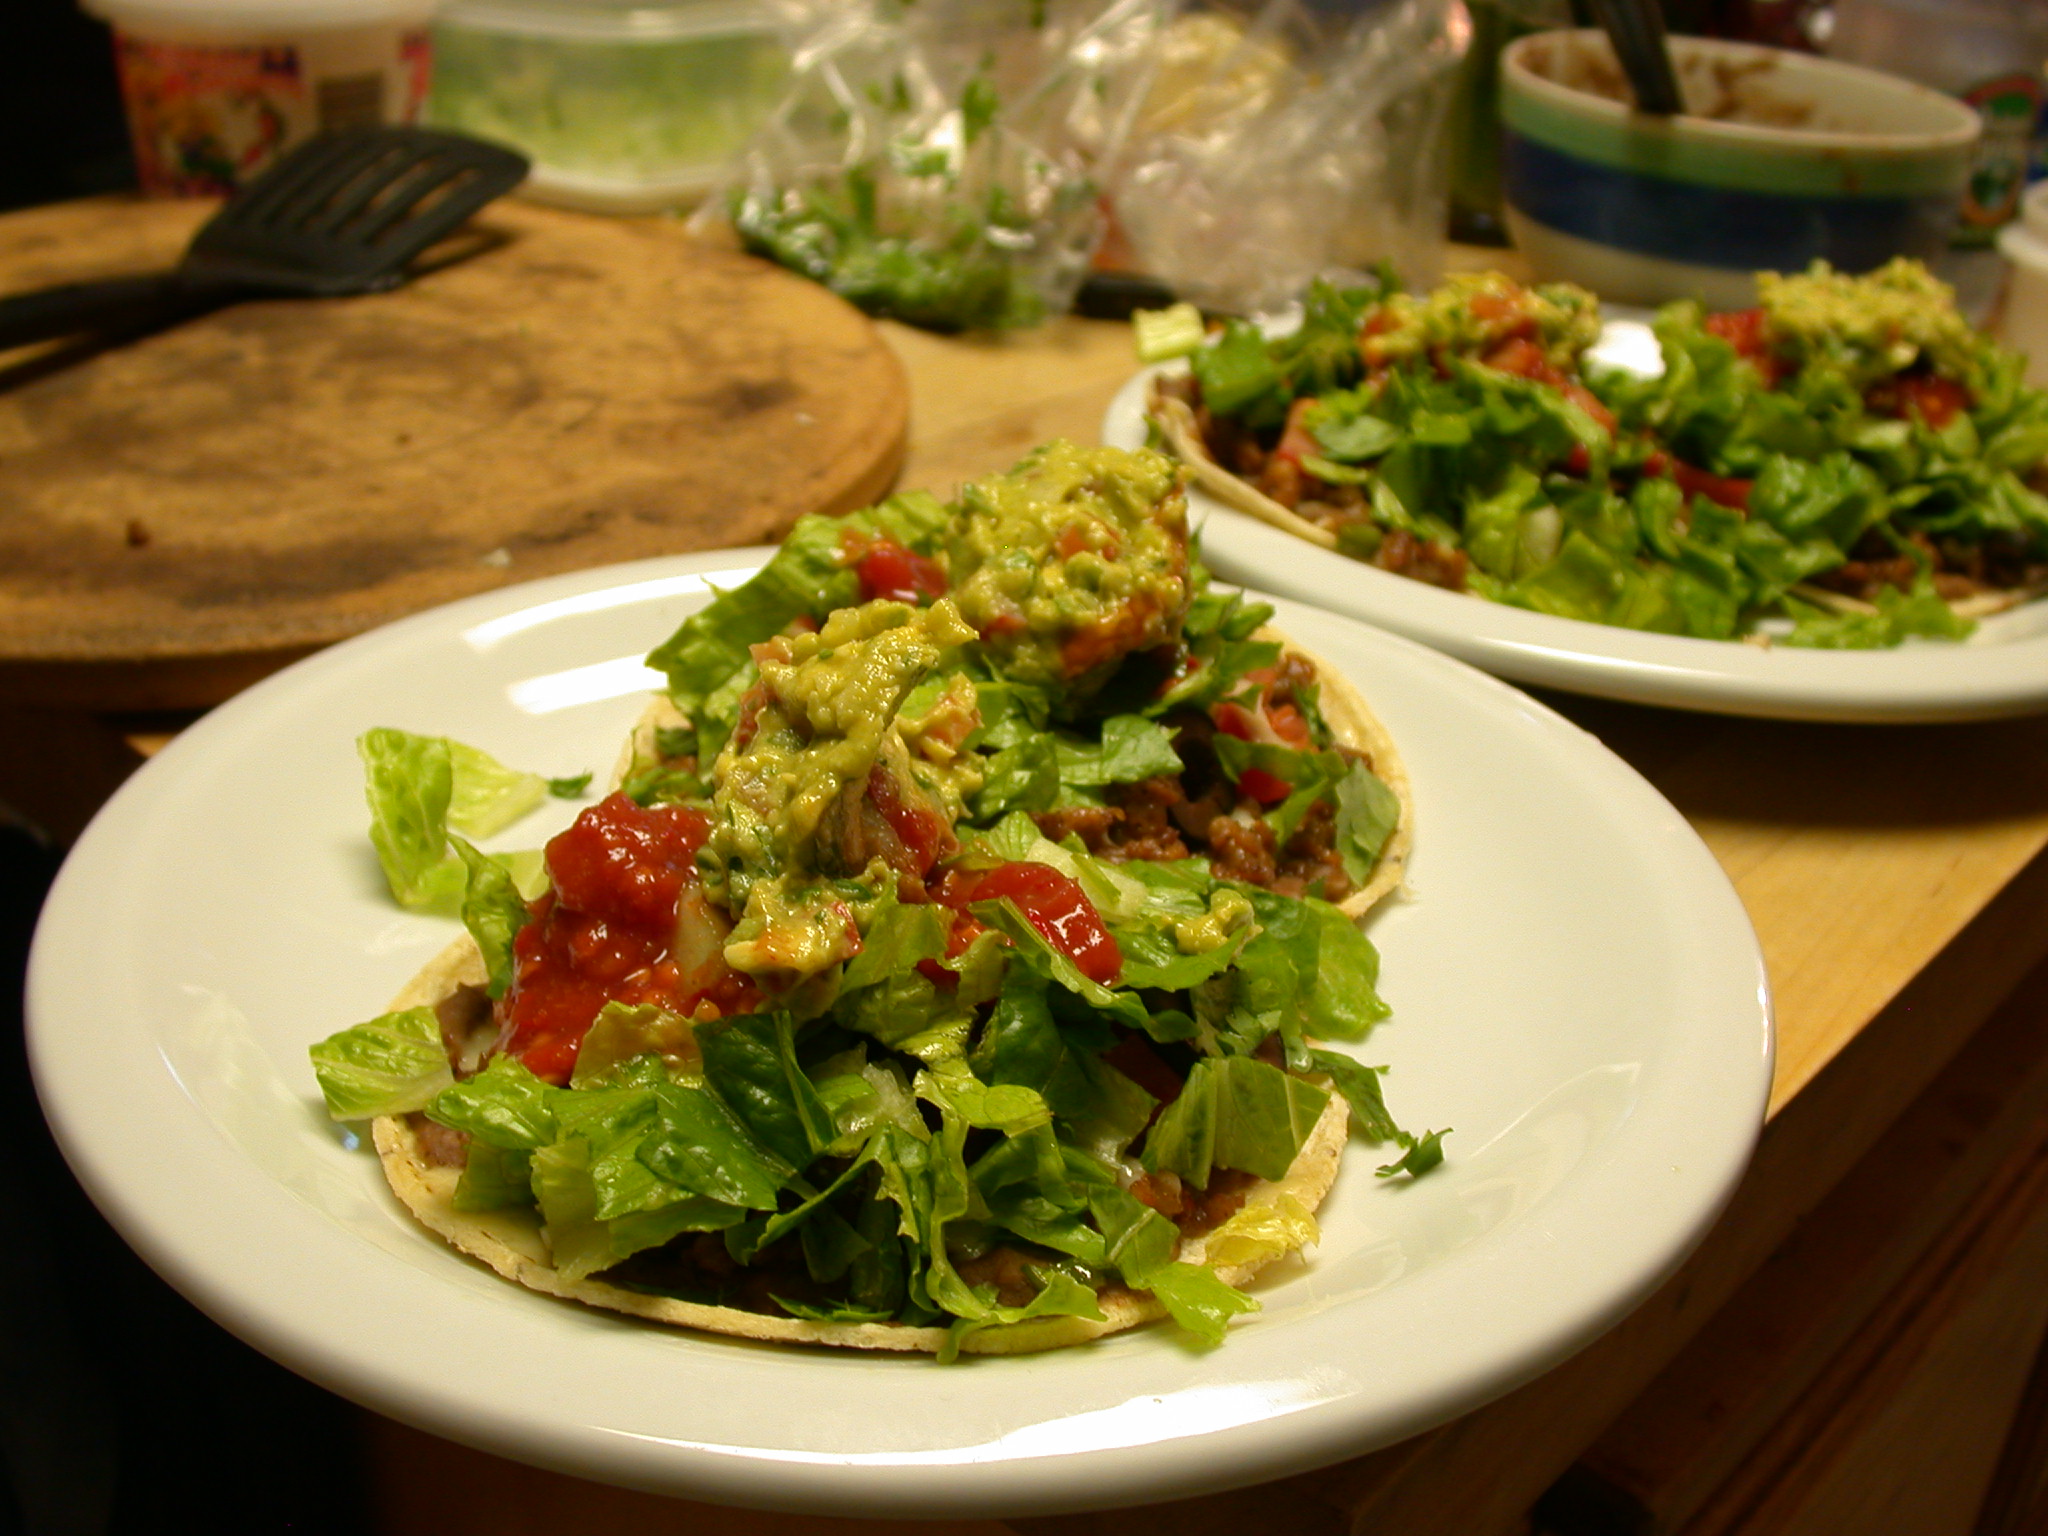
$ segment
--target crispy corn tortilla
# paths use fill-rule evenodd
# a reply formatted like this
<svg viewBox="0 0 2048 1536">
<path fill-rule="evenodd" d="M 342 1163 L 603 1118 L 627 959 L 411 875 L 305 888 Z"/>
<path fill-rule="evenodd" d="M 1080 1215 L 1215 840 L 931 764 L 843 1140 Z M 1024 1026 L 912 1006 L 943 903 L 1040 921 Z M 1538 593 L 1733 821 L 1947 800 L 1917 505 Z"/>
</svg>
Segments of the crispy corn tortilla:
<svg viewBox="0 0 2048 1536">
<path fill-rule="evenodd" d="M 1361 919 L 1382 899 L 1401 887 L 1412 838 L 1414 816 L 1412 783 L 1389 732 L 1367 704 L 1362 694 L 1332 664 L 1269 627 L 1259 631 L 1259 638 L 1282 641 L 1286 648 L 1314 665 L 1320 683 L 1319 704 L 1339 743 L 1363 754 L 1368 768 L 1388 786 L 1399 803 L 1399 818 L 1382 849 L 1368 883 L 1337 904 L 1354 921 Z"/>
<path fill-rule="evenodd" d="M 427 1228 L 509 1280 L 550 1295 L 667 1324 L 753 1339 L 875 1350 L 938 1352 L 947 1338 L 947 1329 L 883 1323 L 853 1324 L 805 1321 L 631 1291 L 596 1277 L 566 1281 L 555 1268 L 539 1216 L 531 1211 L 463 1211 L 453 1201 L 462 1170 L 430 1161 L 412 1117 L 385 1116 L 373 1121 L 373 1140 L 389 1184 L 405 1207 Z M 1400 883 L 1413 824 L 1410 782 L 1385 729 L 1339 672 L 1303 651 L 1322 679 L 1321 708 L 1340 741 L 1360 751 L 1401 802 L 1401 815 L 1369 883 L 1340 905 L 1354 920 Z M 967 1353 L 1016 1354 L 1076 1344 L 1164 1317 L 1166 1310 L 1149 1295 L 1112 1287 L 1098 1297 L 1103 1321 L 1055 1316 L 969 1334 L 960 1346 Z M 1337 1177 L 1349 1125 L 1349 1106 L 1335 1091 L 1284 1178 L 1253 1184 L 1242 1209 L 1252 1210 L 1291 1201 L 1313 1214 Z M 393 1011 L 438 1004 L 464 986 L 482 987 L 487 979 L 483 958 L 466 933 L 428 963 L 391 1003 Z M 610 779 L 616 787 L 636 760 L 654 757 L 655 731 L 686 723 L 666 695 L 658 695 L 639 720 Z M 1216 1268 L 1224 1282 L 1239 1287 L 1282 1255 Z M 1208 1235 L 1184 1242 L 1179 1257 L 1197 1265 L 1205 1261 Z M 1265 630 L 1261 638 L 1284 638 Z"/>
<path fill-rule="evenodd" d="M 667 1324 L 746 1338 L 874 1350 L 936 1353 L 946 1341 L 947 1329 L 896 1324 L 843 1324 L 812 1322 L 646 1294 L 609 1284 L 600 1276 L 565 1282 L 553 1265 L 538 1215 L 522 1211 L 462 1212 L 453 1203 L 461 1169 L 431 1163 L 409 1118 L 381 1117 L 373 1125 L 374 1141 L 388 1181 L 400 1200 L 424 1226 L 506 1278 L 543 1293 Z M 962 1342 L 963 1353 L 1025 1354 L 1075 1344 L 1163 1317 L 1166 1310 L 1148 1295 L 1112 1288 L 1098 1298 L 1104 1320 L 1051 1317 L 970 1334 Z M 1348 1131 L 1348 1105 L 1334 1092 L 1284 1179 L 1253 1186 L 1245 1210 L 1292 1199 L 1312 1213 L 1335 1181 Z M 431 1005 L 463 984 L 483 985 L 483 960 L 467 935 L 430 962 L 393 1002 L 394 1009 Z M 1272 1261 L 1266 1259 L 1217 1269 L 1224 1282 L 1240 1286 Z M 1191 1263 L 1204 1262 L 1206 1238 L 1183 1243 L 1180 1256 Z"/>
<path fill-rule="evenodd" d="M 1156 374 L 1147 386 L 1146 416 L 1159 430 L 1175 456 L 1187 467 L 1196 484 L 1225 504 L 1326 549 L 1334 550 L 1338 544 L 1334 532 L 1302 517 L 1223 468 L 1210 455 L 1198 428 L 1193 409 L 1184 401 L 1165 393 Z"/>
<path fill-rule="evenodd" d="M 1325 549 L 1336 550 L 1338 540 L 1332 531 L 1297 514 L 1215 462 L 1203 440 L 1192 408 L 1184 401 L 1165 393 L 1156 374 L 1147 385 L 1145 414 L 1199 486 L 1224 504 Z M 1948 602 L 1956 616 L 1968 619 L 1992 617 L 2048 594 L 2048 584 L 2037 583 L 2008 589 L 1982 591 Z M 1792 594 L 1838 614 L 1873 614 L 1879 611 L 1872 603 L 1802 581 L 1789 589 Z M 1746 634 L 1737 638 L 1766 645 L 1769 640 Z"/>
</svg>

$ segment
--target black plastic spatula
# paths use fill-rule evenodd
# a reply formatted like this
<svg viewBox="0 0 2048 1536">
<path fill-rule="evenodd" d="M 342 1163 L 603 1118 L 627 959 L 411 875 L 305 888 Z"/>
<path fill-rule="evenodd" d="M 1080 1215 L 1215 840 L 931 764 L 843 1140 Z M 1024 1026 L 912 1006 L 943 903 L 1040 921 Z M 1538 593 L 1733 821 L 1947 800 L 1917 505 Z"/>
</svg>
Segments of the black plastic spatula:
<svg viewBox="0 0 2048 1536">
<path fill-rule="evenodd" d="M 409 263 L 526 176 L 529 162 L 515 152 L 459 135 L 412 127 L 381 127 L 326 133 L 303 143 L 233 195 L 197 234 L 179 265 L 167 272 L 79 283 L 0 300 L 0 349 L 83 332 L 130 332 L 169 324 L 240 300 L 257 297 L 346 295 L 385 290 L 404 282 Z"/>
</svg>

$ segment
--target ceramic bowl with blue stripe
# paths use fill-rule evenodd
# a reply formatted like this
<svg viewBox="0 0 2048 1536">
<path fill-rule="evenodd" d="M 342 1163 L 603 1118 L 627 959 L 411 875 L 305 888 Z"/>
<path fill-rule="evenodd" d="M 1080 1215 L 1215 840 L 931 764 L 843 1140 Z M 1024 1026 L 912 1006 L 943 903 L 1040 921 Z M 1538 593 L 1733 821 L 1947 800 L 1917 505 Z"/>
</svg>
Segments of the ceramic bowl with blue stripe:
<svg viewBox="0 0 2048 1536">
<path fill-rule="evenodd" d="M 1933 258 L 1945 248 L 1981 129 L 1976 113 L 1945 95 L 1890 75 L 1802 54 L 1715 39 L 1673 37 L 1672 54 L 1689 107 L 1704 115 L 1661 118 L 1633 111 L 1604 35 L 1584 30 L 1540 33 L 1516 41 L 1502 55 L 1503 186 L 1510 233 L 1540 279 L 1574 281 L 1613 301 L 1648 305 L 1687 296 L 1723 309 L 1754 304 L 1753 272 L 1801 270 L 1818 257 L 1848 271 L 1866 271 L 1897 255 Z"/>
</svg>

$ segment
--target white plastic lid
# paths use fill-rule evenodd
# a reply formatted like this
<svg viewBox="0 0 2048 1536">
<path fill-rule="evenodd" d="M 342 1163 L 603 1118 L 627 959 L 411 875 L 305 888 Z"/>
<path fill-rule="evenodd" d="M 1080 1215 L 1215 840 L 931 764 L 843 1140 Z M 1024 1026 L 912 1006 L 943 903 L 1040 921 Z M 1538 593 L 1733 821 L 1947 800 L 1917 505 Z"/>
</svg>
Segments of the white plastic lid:
<svg viewBox="0 0 2048 1536">
<path fill-rule="evenodd" d="M 776 12 L 760 0 L 446 0 L 438 14 L 447 25 L 478 31 L 532 37 L 572 38 L 593 41 L 666 42 L 701 36 L 774 31 L 777 24 Z"/>
<path fill-rule="evenodd" d="M 2034 182 L 2023 195 L 2020 210 L 2020 221 L 2028 231 L 2038 239 L 2048 240 L 2048 180 Z"/>
<path fill-rule="evenodd" d="M 223 32 L 243 31 L 271 36 L 299 31 L 396 22 L 423 22 L 433 14 L 438 0 L 79 0 L 87 12 L 120 26 L 151 25 Z"/>
</svg>

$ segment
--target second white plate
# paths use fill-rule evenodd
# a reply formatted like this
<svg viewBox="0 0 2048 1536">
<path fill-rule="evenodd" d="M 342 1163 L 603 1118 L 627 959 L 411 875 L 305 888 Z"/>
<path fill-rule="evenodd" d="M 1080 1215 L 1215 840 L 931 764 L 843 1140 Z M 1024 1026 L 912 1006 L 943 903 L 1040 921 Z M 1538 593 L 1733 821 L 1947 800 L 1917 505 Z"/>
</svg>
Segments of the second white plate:
<svg viewBox="0 0 2048 1536">
<path fill-rule="evenodd" d="M 1221 576 L 1372 622 L 1514 681 L 1632 702 L 1720 713 L 1808 720 L 1927 723 L 2048 711 L 2048 599 L 1983 621 L 1967 643 L 1912 642 L 1891 651 L 1829 651 L 1653 634 L 1517 609 L 1400 577 L 1290 535 L 1194 490 L 1189 499 L 1206 560 Z M 1119 390 L 1104 419 L 1103 442 L 1128 449 L 1145 443 L 1144 391 L 1153 370 L 1144 370 Z"/>
</svg>

